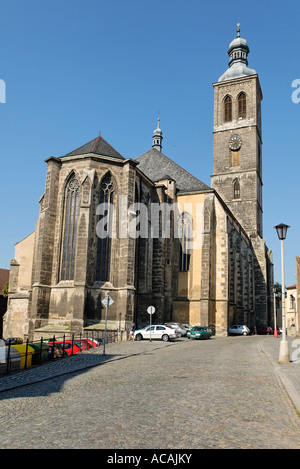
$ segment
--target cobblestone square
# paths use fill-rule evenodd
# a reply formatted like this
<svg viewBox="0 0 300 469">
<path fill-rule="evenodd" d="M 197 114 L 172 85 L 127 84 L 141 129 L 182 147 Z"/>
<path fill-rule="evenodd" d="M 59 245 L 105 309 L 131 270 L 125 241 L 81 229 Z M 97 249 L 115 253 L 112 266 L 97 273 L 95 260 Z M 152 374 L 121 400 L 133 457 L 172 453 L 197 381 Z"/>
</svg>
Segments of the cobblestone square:
<svg viewBox="0 0 300 469">
<path fill-rule="evenodd" d="M 154 341 L 130 342 L 111 344 L 107 345 L 107 355 L 102 356 L 102 349 L 95 349 L 55 363 L 30 369 L 15 376 L 0 379 L 0 426 L 1 430 L 0 445 L 1 449 L 55 449 L 236 449 L 300 449 L 299 415 L 286 393 L 262 347 L 264 343 L 273 347 L 274 337 L 249 336 L 241 337 L 214 338 L 203 341 L 191 341 L 184 339 L 166 343 Z"/>
</svg>

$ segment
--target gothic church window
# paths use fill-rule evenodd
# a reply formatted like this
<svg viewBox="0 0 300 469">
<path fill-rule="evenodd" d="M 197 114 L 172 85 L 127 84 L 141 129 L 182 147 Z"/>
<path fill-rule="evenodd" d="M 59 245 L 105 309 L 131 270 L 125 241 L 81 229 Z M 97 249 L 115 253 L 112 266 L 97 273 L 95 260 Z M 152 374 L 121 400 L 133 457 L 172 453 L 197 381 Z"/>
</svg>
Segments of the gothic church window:
<svg viewBox="0 0 300 469">
<path fill-rule="evenodd" d="M 105 233 L 104 232 L 100 235 L 98 234 L 97 252 L 96 271 L 96 281 L 100 281 L 102 282 L 109 281 L 110 272 L 111 245 L 113 221 L 113 214 L 112 210 L 113 204 L 113 196 L 114 188 L 110 172 L 108 173 L 101 182 L 99 203 L 102 207 L 100 218 L 100 222 L 102 222 Z"/>
<path fill-rule="evenodd" d="M 79 205 L 79 185 L 78 180 L 74 177 L 72 177 L 69 182 L 66 191 L 66 196 L 64 212 L 65 214 L 62 259 L 61 276 L 61 280 L 73 280 L 74 278 L 75 255 L 76 251 L 77 231 L 77 225 Z"/>
<path fill-rule="evenodd" d="M 191 242 L 192 224 L 192 220 L 189 214 L 185 212 L 181 216 L 179 224 L 180 247 L 179 268 L 179 272 L 188 272 L 190 268 L 191 251 L 189 245 L 190 240 Z"/>
<path fill-rule="evenodd" d="M 245 118 L 246 116 L 246 94 L 243 92 L 239 94 L 238 99 L 238 118 Z"/>
<path fill-rule="evenodd" d="M 224 121 L 226 122 L 230 122 L 232 119 L 232 100 L 230 96 L 226 96 L 224 100 Z"/>
</svg>

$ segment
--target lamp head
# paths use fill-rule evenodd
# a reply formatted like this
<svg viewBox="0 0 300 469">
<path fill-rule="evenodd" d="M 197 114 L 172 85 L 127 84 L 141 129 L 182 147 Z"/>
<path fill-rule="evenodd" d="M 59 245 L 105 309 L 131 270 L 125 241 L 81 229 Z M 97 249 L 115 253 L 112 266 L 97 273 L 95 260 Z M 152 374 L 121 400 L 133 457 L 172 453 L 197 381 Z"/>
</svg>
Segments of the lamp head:
<svg viewBox="0 0 300 469">
<path fill-rule="evenodd" d="M 286 237 L 287 229 L 291 227 L 282 223 L 274 227 L 276 229 L 278 237 L 280 240 L 284 240 Z"/>
</svg>

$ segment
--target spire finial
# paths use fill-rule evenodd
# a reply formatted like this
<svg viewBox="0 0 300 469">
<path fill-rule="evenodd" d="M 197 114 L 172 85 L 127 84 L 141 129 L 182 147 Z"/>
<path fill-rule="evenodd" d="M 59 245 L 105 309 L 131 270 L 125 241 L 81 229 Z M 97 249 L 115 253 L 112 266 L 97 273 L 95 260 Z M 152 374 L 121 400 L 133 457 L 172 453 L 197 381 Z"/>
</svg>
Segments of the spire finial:
<svg viewBox="0 0 300 469">
<path fill-rule="evenodd" d="M 237 23 L 237 37 L 240 37 L 240 23 Z"/>
</svg>

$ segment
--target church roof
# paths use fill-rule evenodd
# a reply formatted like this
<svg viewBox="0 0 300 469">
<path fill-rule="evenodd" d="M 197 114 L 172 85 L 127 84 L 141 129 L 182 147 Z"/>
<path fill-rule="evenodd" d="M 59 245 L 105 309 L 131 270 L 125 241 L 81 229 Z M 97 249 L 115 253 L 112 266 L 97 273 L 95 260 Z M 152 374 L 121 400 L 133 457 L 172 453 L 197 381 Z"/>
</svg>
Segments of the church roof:
<svg viewBox="0 0 300 469">
<path fill-rule="evenodd" d="M 136 158 L 135 161 L 139 162 L 138 169 L 142 171 L 148 178 L 155 182 L 168 178 L 176 181 L 177 189 L 181 192 L 190 192 L 211 190 L 211 188 L 184 169 L 155 148 L 153 148 Z"/>
<path fill-rule="evenodd" d="M 61 158 L 65 157 L 69 157 L 86 154 L 95 154 L 114 158 L 124 160 L 125 158 L 120 154 L 105 140 L 100 136 L 85 144 L 80 147 L 61 157 Z"/>
</svg>

